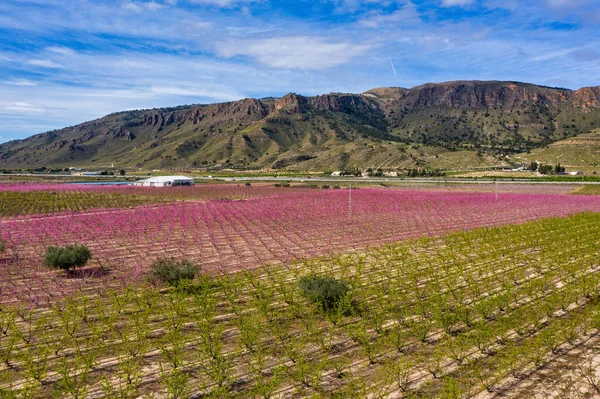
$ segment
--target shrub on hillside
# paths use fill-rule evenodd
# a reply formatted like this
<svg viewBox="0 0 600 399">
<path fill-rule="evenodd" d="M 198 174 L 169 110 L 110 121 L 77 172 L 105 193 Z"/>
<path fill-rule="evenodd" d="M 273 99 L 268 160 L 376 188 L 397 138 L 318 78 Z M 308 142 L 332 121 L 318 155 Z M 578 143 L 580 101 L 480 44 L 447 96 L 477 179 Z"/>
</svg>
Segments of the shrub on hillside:
<svg viewBox="0 0 600 399">
<path fill-rule="evenodd" d="M 159 281 L 171 285 L 176 285 L 181 282 L 186 280 L 189 281 L 193 280 L 200 269 L 200 266 L 190 261 L 184 260 L 178 261 L 172 258 L 158 258 L 151 266 L 150 273 L 152 281 Z"/>
<path fill-rule="evenodd" d="M 547 174 L 551 174 L 553 170 L 553 167 L 550 165 L 543 164 L 545 165 L 540 165 L 538 168 L 538 172 L 541 174 L 545 175 Z"/>
<path fill-rule="evenodd" d="M 348 294 L 349 289 L 346 283 L 335 278 L 312 275 L 302 277 L 299 281 L 299 287 L 303 296 L 312 301 L 321 305 L 326 310 L 334 309 L 339 302 Z"/>
<path fill-rule="evenodd" d="M 76 267 L 84 266 L 91 257 L 89 249 L 83 245 L 69 245 L 65 247 L 57 247 L 51 246 L 47 248 L 45 258 L 45 264 L 50 267 L 56 269 L 60 269 L 68 271 Z"/>
<path fill-rule="evenodd" d="M 6 251 L 6 244 L 4 240 L 0 239 L 0 253 L 2 253 Z"/>
</svg>

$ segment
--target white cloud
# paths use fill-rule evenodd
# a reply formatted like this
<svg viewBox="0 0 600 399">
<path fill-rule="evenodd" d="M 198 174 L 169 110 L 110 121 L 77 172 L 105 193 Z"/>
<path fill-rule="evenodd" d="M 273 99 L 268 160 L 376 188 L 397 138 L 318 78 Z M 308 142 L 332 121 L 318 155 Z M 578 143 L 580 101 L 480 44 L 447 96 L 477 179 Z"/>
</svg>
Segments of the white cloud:
<svg viewBox="0 0 600 399">
<path fill-rule="evenodd" d="M 573 47 L 575 48 L 570 48 L 562 49 L 557 51 L 549 52 L 544 52 L 540 55 L 533 57 L 532 60 L 537 62 L 541 61 L 545 61 L 550 59 L 562 57 L 567 55 L 575 51 L 580 50 L 583 48 L 581 47 Z"/>
<path fill-rule="evenodd" d="M 263 0 L 188 0 L 189 3 L 196 4 L 202 4 L 215 6 L 227 8 L 228 7 L 232 7 L 261 1 Z"/>
<path fill-rule="evenodd" d="M 319 70 L 341 65 L 350 61 L 354 58 L 365 53 L 372 46 L 364 45 L 358 45 L 346 42 L 329 42 L 317 37 L 296 36 L 251 40 L 241 40 L 219 43 L 216 50 L 221 57 L 230 58 L 236 56 L 249 56 L 256 59 L 261 63 L 272 68 Z"/>
<path fill-rule="evenodd" d="M 47 110 L 47 108 L 43 106 L 26 102 L 9 102 L 5 103 L 0 103 L 0 114 L 22 114 L 37 115 L 45 113 Z"/>
<path fill-rule="evenodd" d="M 76 54 L 74 50 L 67 47 L 59 46 L 50 46 L 46 48 L 46 51 L 62 55 L 71 55 Z"/>
<path fill-rule="evenodd" d="M 45 37 L 52 35 L 59 37 L 66 31 L 81 41 L 92 40 L 96 43 L 107 42 L 111 40 L 97 37 L 92 39 L 89 34 L 109 34 L 113 36 L 125 35 L 136 38 L 151 39 L 154 45 L 170 41 L 188 44 L 193 38 L 206 38 L 207 34 L 206 29 L 218 20 L 208 13 L 203 15 L 183 7 L 174 7 L 174 1 L 143 1 L 129 0 L 117 1 L 121 6 L 115 6 L 112 1 L 66 0 L 49 2 L 50 9 L 22 6 L 9 2 L 0 3 L 0 28 L 38 34 Z"/>
<path fill-rule="evenodd" d="M 46 68 L 57 69 L 61 69 L 64 67 L 63 66 L 51 60 L 45 59 L 35 59 L 27 61 L 27 64 L 34 66 L 35 66 Z"/>
<path fill-rule="evenodd" d="M 36 83 L 30 80 L 24 79 L 13 79 L 2 82 L 2 84 L 3 84 L 15 86 L 29 86 L 29 87 L 38 85 Z"/>
<path fill-rule="evenodd" d="M 485 7 L 492 10 L 495 9 L 502 9 L 510 11 L 514 11 L 518 9 L 520 5 L 518 0 L 486 0 L 485 5 Z"/>
<path fill-rule="evenodd" d="M 169 4 L 165 4 L 152 1 L 148 2 L 136 1 L 128 1 L 122 4 L 122 6 L 124 9 L 132 11 L 138 13 L 142 12 L 146 10 L 153 12 L 159 10 L 169 7 Z"/>
<path fill-rule="evenodd" d="M 334 3 L 338 4 L 338 9 L 348 12 L 354 12 L 367 5 L 377 4 L 383 7 L 387 7 L 394 4 L 400 2 L 397 0 L 335 0 Z"/>
<path fill-rule="evenodd" d="M 421 21 L 419 13 L 415 4 L 409 1 L 401 8 L 390 14 L 383 14 L 379 12 L 374 12 L 369 14 L 358 22 L 361 25 L 370 28 L 378 28 L 386 24 L 393 24 L 397 27 L 402 25 L 420 23 Z"/>
<path fill-rule="evenodd" d="M 458 6 L 462 7 L 473 4 L 475 0 L 442 0 L 442 6 L 447 7 L 451 7 Z"/>
<path fill-rule="evenodd" d="M 578 3 L 571 0 L 547 0 L 547 4 L 551 7 L 562 7 L 569 6 L 567 7 L 575 6 L 577 5 L 572 3 Z M 585 0 L 579 0 L 579 2 L 585 2 Z"/>
</svg>

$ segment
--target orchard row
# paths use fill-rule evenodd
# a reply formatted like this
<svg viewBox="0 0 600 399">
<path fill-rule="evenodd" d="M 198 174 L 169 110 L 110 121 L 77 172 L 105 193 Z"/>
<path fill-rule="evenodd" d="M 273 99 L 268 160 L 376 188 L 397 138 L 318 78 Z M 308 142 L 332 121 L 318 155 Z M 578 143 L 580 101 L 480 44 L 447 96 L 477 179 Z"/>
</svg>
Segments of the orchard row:
<svg viewBox="0 0 600 399">
<path fill-rule="evenodd" d="M 470 230 L 480 227 L 520 223 L 545 217 L 565 216 L 584 211 L 600 211 L 600 197 L 549 195 L 448 193 L 369 189 L 346 190 L 326 190 L 290 191 L 285 195 L 233 201 L 187 202 L 43 217 L 0 221 L 0 237 L 7 245 L 0 261 L 0 303 L 19 301 L 39 304 L 78 292 L 88 295 L 109 288 L 119 288 L 145 279 L 151 264 L 158 258 L 171 257 L 190 260 L 200 264 L 207 273 L 229 273 L 269 264 L 287 264 L 293 260 L 349 251 L 361 251 L 368 247 L 424 236 L 436 236 L 453 231 Z M 47 247 L 73 245 L 87 245 L 93 257 L 86 267 L 73 274 L 59 274 L 43 265 Z"/>
<path fill-rule="evenodd" d="M 564 218 L 547 219 L 511 226 L 482 228 L 391 244 L 361 252 L 308 260 L 281 267 L 269 267 L 232 274 L 206 275 L 174 289 L 133 288 L 56 301 L 49 309 L 21 305 L 5 306 L 0 313 L 0 383 L 2 398 L 82 397 L 105 398 L 162 397 L 266 398 L 275 397 L 362 397 L 469 398 L 484 390 L 495 391 L 544 365 L 549 359 L 596 333 L 600 325 L 600 305 L 598 301 L 600 214 L 584 213 Z M 297 284 L 306 275 L 333 278 L 350 289 L 330 306 L 307 299 Z M 580 385 L 587 386 L 584 374 Z"/>
</svg>

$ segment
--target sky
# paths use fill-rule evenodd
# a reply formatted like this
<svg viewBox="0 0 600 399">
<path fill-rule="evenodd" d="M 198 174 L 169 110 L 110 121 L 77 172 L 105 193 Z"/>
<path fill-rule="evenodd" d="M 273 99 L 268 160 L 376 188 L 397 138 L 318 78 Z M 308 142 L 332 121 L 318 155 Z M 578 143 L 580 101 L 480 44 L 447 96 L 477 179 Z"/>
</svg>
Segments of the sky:
<svg viewBox="0 0 600 399">
<path fill-rule="evenodd" d="M 360 93 L 373 88 L 389 86 L 412 87 L 425 83 L 458 80 L 512 80 L 573 89 L 600 85 L 600 0 L 301 0 L 291 1 L 255 0 L 0 0 L 0 142 L 24 138 L 37 133 L 73 125 L 122 110 L 220 102 L 250 97 L 281 96 L 289 92 L 312 95 L 334 92 Z"/>
</svg>

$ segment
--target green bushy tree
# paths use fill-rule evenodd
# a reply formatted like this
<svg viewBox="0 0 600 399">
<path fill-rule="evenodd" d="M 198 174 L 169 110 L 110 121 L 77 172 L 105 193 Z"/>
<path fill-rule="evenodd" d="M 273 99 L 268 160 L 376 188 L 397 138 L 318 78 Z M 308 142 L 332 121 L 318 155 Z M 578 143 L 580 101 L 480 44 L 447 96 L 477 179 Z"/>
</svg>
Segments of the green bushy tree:
<svg viewBox="0 0 600 399">
<path fill-rule="evenodd" d="M 312 275 L 302 277 L 299 281 L 299 287 L 303 296 L 312 301 L 321 305 L 326 310 L 334 309 L 339 302 L 349 293 L 349 289 L 346 283 L 335 278 Z"/>
<path fill-rule="evenodd" d="M 552 165 L 544 164 L 538 167 L 538 172 L 541 174 L 548 174 L 552 173 L 553 169 Z"/>
<path fill-rule="evenodd" d="M 190 261 L 184 260 L 178 261 L 172 258 L 159 258 L 151 265 L 150 274 L 152 280 L 157 281 L 171 285 L 176 285 L 185 280 L 189 281 L 193 280 L 200 269 L 200 266 Z"/>
<path fill-rule="evenodd" d="M 538 164 L 536 161 L 533 161 L 529 164 L 528 169 L 532 171 L 536 171 L 537 170 L 539 165 Z"/>
<path fill-rule="evenodd" d="M 45 264 L 50 267 L 56 269 L 60 269 L 68 271 L 77 267 L 84 266 L 91 257 L 89 249 L 84 245 L 68 245 L 64 247 L 59 247 L 49 246 L 46 251 L 45 260 Z"/>
</svg>

